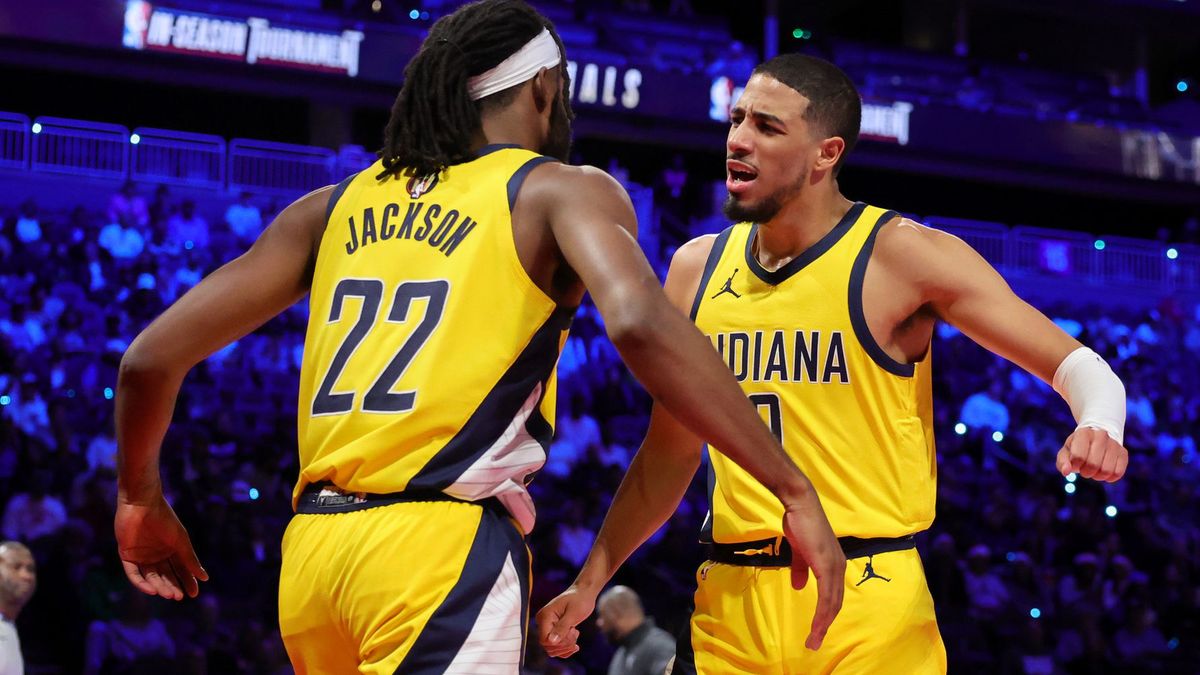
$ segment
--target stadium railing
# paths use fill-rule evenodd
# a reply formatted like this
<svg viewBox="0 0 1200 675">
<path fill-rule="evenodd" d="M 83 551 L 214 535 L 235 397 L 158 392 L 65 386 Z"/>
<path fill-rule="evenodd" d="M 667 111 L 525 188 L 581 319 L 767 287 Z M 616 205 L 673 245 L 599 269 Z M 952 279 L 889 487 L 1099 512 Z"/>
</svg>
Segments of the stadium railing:
<svg viewBox="0 0 1200 675">
<path fill-rule="evenodd" d="M 132 149 L 132 163 L 129 176 L 134 180 L 219 189 L 225 188 L 226 152 L 226 141 L 218 136 L 149 128 L 137 128 L 131 137 Z"/>
<path fill-rule="evenodd" d="M 227 143 L 217 136 L 139 127 L 132 135 L 124 126 L 51 117 L 30 118 L 20 114 L 0 112 L 0 169 L 64 173 L 119 181 L 130 180 L 293 197 L 333 183 L 372 164 L 376 156 L 359 146 L 343 146 L 338 152 L 325 148 L 235 138 Z M 1068 278 L 1135 289 L 1200 294 L 1200 246 L 1170 245 L 1148 240 L 1102 236 L 1073 231 L 1018 226 L 1013 228 L 997 223 L 932 216 L 924 221 L 962 238 L 994 266 L 1007 274 L 1041 278 Z M 653 200 L 650 193 L 631 190 L 641 223 L 653 223 Z"/>
<path fill-rule="evenodd" d="M 0 112 L 0 167 L 21 170 L 27 169 L 29 164 L 31 127 L 29 118 L 24 115 Z"/>
<path fill-rule="evenodd" d="M 99 178 L 123 179 L 129 175 L 129 163 L 130 133 L 125 127 L 111 124 L 53 117 L 40 117 L 35 119 L 30 129 L 33 136 L 32 143 L 31 169 L 35 171 L 67 173 Z"/>
</svg>

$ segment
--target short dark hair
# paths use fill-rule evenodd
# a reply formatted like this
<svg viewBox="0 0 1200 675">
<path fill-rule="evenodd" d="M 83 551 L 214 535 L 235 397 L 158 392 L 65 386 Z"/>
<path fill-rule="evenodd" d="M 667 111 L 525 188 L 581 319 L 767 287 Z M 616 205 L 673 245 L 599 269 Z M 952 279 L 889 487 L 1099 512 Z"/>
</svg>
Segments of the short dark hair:
<svg viewBox="0 0 1200 675">
<path fill-rule="evenodd" d="M 384 146 L 380 153 L 384 170 L 377 176 L 380 180 L 399 175 L 422 176 L 440 172 L 449 165 L 469 160 L 472 137 L 481 125 L 480 111 L 485 107 L 506 105 L 514 99 L 518 85 L 476 101 L 469 99 L 466 81 L 498 65 L 545 29 L 549 30 L 564 57 L 563 45 L 552 23 L 522 0 L 481 0 L 463 6 L 434 23 L 420 49 L 405 68 L 403 85 L 393 107 L 385 132 Z M 562 101 L 569 114 L 569 102 Z"/>
<path fill-rule="evenodd" d="M 830 136 L 840 136 L 845 142 L 845 149 L 834 168 L 834 176 L 838 173 L 845 158 L 855 146 L 859 134 L 862 112 L 861 98 L 854 84 L 847 74 L 832 63 L 816 57 L 802 54 L 782 54 L 762 63 L 754 69 L 753 74 L 768 76 L 793 89 L 810 101 L 803 118 Z"/>
</svg>

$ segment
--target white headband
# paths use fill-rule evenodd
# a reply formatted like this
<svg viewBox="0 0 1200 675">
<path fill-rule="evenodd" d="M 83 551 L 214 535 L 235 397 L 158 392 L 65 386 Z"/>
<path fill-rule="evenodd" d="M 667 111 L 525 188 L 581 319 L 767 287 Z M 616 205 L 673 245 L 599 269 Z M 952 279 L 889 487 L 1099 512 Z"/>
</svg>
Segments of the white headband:
<svg viewBox="0 0 1200 675">
<path fill-rule="evenodd" d="M 543 28 L 541 32 L 512 55 L 493 68 L 479 75 L 468 79 L 467 86 L 470 99 L 474 101 L 524 82 L 530 79 L 541 69 L 556 66 L 560 63 L 561 55 L 557 44 L 547 29 Z"/>
</svg>

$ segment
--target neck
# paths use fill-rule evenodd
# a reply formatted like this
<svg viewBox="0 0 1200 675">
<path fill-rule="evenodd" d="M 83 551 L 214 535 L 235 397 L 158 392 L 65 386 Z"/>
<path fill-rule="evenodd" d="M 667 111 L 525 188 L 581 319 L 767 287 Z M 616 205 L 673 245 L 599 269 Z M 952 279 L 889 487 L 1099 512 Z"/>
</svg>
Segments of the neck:
<svg viewBox="0 0 1200 675">
<path fill-rule="evenodd" d="M 486 145 L 501 144 L 515 144 L 532 151 L 537 151 L 539 144 L 539 140 L 528 122 L 527 112 L 519 110 L 517 105 L 512 105 L 506 109 L 493 112 L 483 117 L 480 132 L 476 133 L 472 145 L 472 150 L 476 151 Z"/>
<path fill-rule="evenodd" d="M 0 614 L 6 619 L 12 622 L 16 621 L 21 609 L 20 606 L 9 602 L 0 601 Z"/>
<path fill-rule="evenodd" d="M 818 185 L 809 187 L 811 193 L 798 195 L 782 207 L 777 216 L 759 226 L 755 245 L 757 257 L 765 269 L 772 270 L 782 267 L 809 248 L 832 230 L 854 203 L 841 194 L 835 181 L 831 181 L 828 186 Z"/>
</svg>

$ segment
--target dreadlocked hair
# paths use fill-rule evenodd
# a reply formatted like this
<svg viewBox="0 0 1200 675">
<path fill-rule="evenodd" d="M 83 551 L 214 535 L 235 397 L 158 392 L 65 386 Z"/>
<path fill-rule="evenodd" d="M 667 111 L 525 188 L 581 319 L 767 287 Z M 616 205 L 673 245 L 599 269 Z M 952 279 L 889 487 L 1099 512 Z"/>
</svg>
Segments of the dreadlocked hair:
<svg viewBox="0 0 1200 675">
<path fill-rule="evenodd" d="M 481 0 L 465 5 L 434 23 L 420 49 L 405 67 L 404 83 L 394 104 L 384 135 L 384 148 L 379 152 L 384 170 L 376 177 L 380 180 L 402 176 L 424 176 L 440 173 L 448 166 L 471 159 L 470 144 L 481 124 L 480 110 L 490 106 L 505 105 L 514 99 L 520 84 L 474 102 L 468 97 L 467 80 L 494 68 L 547 28 L 563 53 L 563 45 L 552 24 L 522 0 Z"/>
</svg>

